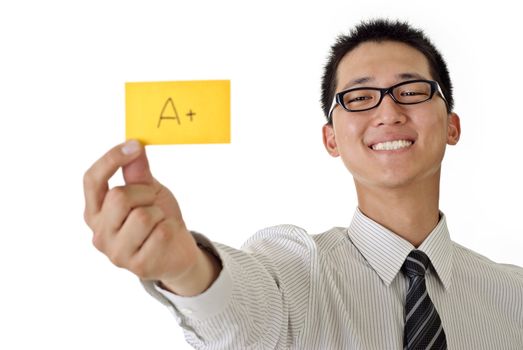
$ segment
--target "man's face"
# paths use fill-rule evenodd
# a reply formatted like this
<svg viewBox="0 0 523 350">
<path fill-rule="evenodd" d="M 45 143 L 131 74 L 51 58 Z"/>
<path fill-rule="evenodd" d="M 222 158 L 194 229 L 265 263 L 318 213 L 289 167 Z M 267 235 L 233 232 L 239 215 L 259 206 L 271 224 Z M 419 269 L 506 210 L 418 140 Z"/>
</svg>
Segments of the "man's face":
<svg viewBox="0 0 523 350">
<path fill-rule="evenodd" d="M 341 156 L 345 165 L 353 175 L 357 185 L 368 187 L 400 188 L 418 181 L 430 180 L 439 183 L 439 173 L 446 146 L 458 142 L 460 131 L 459 118 L 454 113 L 448 114 L 444 100 L 436 93 L 431 100 L 416 105 L 401 105 L 394 102 L 389 95 L 385 96 L 379 106 L 371 110 L 360 112 L 347 112 L 340 105 L 335 108 L 332 116 L 333 126 L 325 125 L 323 129 L 324 144 L 331 156 Z M 336 92 L 357 87 L 375 87 L 386 88 L 404 81 L 416 79 L 433 80 L 426 57 L 419 51 L 405 44 L 396 42 L 366 42 L 358 46 L 343 58 L 338 67 Z M 409 146 L 393 150 L 381 150 L 373 149 L 377 144 L 401 139 L 413 143 Z"/>
</svg>

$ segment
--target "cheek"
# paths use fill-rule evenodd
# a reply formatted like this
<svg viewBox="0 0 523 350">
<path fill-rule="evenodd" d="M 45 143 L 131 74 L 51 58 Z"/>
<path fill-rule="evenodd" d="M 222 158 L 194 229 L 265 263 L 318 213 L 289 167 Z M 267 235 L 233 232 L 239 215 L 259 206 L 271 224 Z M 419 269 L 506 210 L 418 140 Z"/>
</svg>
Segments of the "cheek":
<svg viewBox="0 0 523 350">
<path fill-rule="evenodd" d="M 361 142 L 362 136 L 365 129 L 365 126 L 358 122 L 357 118 L 353 118 L 349 123 L 347 119 L 340 119 L 342 122 L 335 126 L 335 133 L 338 146 L 339 147 L 344 149 L 348 147 L 355 147 L 353 146 Z"/>
<path fill-rule="evenodd" d="M 423 125 L 423 129 L 424 137 L 420 141 L 422 142 L 421 146 L 428 152 L 434 156 L 431 157 L 439 158 L 443 158 L 445 151 L 447 143 L 447 128 L 448 128 L 446 120 L 443 118 L 436 118 L 428 116 L 425 123 Z"/>
<path fill-rule="evenodd" d="M 365 163 L 364 147 L 366 147 L 363 143 L 363 137 L 364 127 L 356 123 L 347 123 L 336 129 L 336 136 L 338 151 L 345 166 L 351 173 L 357 172 L 358 167 Z"/>
</svg>

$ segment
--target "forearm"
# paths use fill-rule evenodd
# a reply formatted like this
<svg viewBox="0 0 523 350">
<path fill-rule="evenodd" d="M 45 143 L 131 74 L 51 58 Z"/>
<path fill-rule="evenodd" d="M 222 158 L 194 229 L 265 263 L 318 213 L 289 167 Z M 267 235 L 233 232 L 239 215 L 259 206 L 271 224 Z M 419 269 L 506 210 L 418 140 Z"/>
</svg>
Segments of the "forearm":
<svg viewBox="0 0 523 350">
<path fill-rule="evenodd" d="M 196 348 L 212 347 L 218 349 L 225 349 L 255 347 L 262 348 L 274 348 L 278 345 L 283 346 L 301 332 L 304 314 L 309 301 L 308 288 L 303 291 L 302 286 L 308 283 L 310 267 L 310 237 L 293 227 L 288 226 L 274 230 L 270 228 L 258 234 L 242 251 L 217 243 L 212 243 L 202 235 L 193 232 L 196 241 L 214 253 L 223 265 L 218 277 L 205 292 L 192 297 L 185 297 L 171 293 L 150 282 L 143 282 L 146 290 L 169 308 L 175 316 L 178 323 L 184 330 L 188 342 Z"/>
<path fill-rule="evenodd" d="M 265 267 L 251 254 L 215 243 L 217 249 L 224 266 L 218 278 L 205 293 L 190 298 L 177 297 L 169 299 L 175 307 L 177 314 L 180 318 L 179 323 L 185 329 L 187 341 L 196 348 L 235 349 L 243 349 L 256 344 L 255 348 L 274 348 L 274 344 L 279 338 L 279 333 L 283 331 L 282 326 L 286 309 L 283 303 L 281 292 L 274 280 Z M 270 339 L 265 339 L 267 334 L 271 334 Z"/>
</svg>

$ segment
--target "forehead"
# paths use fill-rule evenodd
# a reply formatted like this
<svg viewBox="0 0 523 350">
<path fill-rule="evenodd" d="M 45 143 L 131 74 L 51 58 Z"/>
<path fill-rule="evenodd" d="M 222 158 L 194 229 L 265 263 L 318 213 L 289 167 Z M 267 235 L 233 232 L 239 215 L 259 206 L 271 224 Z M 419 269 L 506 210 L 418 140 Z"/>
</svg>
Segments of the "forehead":
<svg viewBox="0 0 523 350">
<path fill-rule="evenodd" d="M 404 43 L 389 41 L 382 42 L 366 42 L 359 45 L 343 57 L 338 66 L 337 71 L 337 80 L 336 89 L 337 91 L 359 85 L 365 82 L 366 85 L 370 84 L 374 86 L 387 86 L 404 80 L 410 76 L 417 78 L 432 79 L 427 58 L 418 50 Z"/>
</svg>

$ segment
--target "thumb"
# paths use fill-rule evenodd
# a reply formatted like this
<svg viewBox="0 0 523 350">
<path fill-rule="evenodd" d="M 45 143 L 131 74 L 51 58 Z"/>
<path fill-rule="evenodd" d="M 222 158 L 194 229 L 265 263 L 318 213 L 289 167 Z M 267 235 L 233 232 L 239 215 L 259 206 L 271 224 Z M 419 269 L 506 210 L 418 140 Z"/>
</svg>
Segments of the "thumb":
<svg viewBox="0 0 523 350">
<path fill-rule="evenodd" d="M 145 149 L 141 144 L 138 144 L 138 148 L 134 151 L 140 154 L 131 162 L 122 167 L 123 176 L 126 184 L 153 184 L 155 180 L 151 173 Z M 129 143 L 139 142 L 133 140 Z"/>
</svg>

